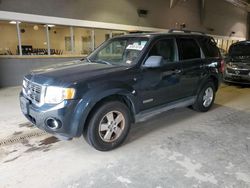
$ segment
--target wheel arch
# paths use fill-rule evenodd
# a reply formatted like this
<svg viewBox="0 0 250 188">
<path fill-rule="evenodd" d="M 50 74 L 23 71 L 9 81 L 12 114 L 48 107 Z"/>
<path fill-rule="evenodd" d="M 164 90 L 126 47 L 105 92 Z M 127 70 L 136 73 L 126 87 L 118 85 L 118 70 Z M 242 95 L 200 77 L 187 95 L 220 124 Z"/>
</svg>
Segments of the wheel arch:
<svg viewBox="0 0 250 188">
<path fill-rule="evenodd" d="M 104 95 L 94 102 L 92 102 L 91 106 L 88 111 L 84 118 L 82 120 L 81 125 L 79 128 L 78 132 L 78 136 L 87 131 L 85 131 L 88 126 L 90 119 L 97 108 L 102 105 L 106 102 L 111 101 L 119 101 L 126 105 L 128 107 L 130 114 L 131 122 L 135 122 L 135 115 L 137 112 L 137 107 L 136 102 L 133 96 L 134 95 L 130 96 L 126 93 L 128 92 L 118 92 L 114 93 L 110 93 L 106 95 Z"/>
<path fill-rule="evenodd" d="M 211 74 L 211 75 L 208 76 L 202 79 L 202 81 L 200 83 L 196 93 L 198 94 L 206 83 L 209 81 L 212 81 L 213 82 L 215 87 L 215 91 L 217 91 L 219 87 L 219 78 L 216 76 Z"/>
<path fill-rule="evenodd" d="M 136 112 L 135 106 L 131 99 L 127 96 L 123 94 L 115 93 L 117 94 L 112 94 L 104 97 L 99 100 L 94 104 L 89 113 L 87 118 L 88 120 L 90 115 L 91 117 L 91 113 L 93 113 L 96 109 L 97 108 L 102 105 L 106 103 L 107 102 L 114 101 L 118 101 L 125 104 L 128 108 L 130 111 L 130 115 L 132 119 L 130 120 L 134 121 L 134 116 Z"/>
<path fill-rule="evenodd" d="M 214 84 L 216 92 L 218 90 L 219 86 L 219 80 L 216 76 L 212 75 L 210 75 L 209 78 L 209 80 L 212 80 Z"/>
</svg>

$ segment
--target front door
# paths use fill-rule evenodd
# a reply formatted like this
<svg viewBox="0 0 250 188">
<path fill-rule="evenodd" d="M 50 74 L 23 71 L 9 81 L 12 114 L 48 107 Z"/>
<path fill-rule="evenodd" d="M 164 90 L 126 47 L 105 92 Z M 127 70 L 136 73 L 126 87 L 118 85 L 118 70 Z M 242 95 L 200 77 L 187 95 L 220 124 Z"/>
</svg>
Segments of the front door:
<svg viewBox="0 0 250 188">
<path fill-rule="evenodd" d="M 181 79 L 182 71 L 181 64 L 177 60 L 177 55 L 176 53 L 177 49 L 175 41 L 173 38 L 167 38 L 156 41 L 150 50 L 147 57 L 154 56 L 163 56 L 163 65 L 159 67 L 151 68 L 143 68 L 139 85 L 140 85 L 139 94 L 142 100 L 141 111 L 159 105 L 168 103 L 181 98 L 180 91 L 182 88 Z"/>
</svg>

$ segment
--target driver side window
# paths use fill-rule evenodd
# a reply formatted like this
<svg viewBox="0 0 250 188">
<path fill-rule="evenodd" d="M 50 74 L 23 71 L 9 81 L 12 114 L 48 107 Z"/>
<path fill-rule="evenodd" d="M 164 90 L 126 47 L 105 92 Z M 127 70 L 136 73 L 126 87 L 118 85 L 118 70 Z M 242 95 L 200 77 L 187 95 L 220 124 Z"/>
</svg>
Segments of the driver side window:
<svg viewBox="0 0 250 188">
<path fill-rule="evenodd" d="M 164 39 L 157 42 L 156 43 L 152 48 L 149 53 L 149 57 L 152 56 L 162 56 L 163 58 L 164 63 L 167 63 L 176 61 L 175 54 L 175 49 L 174 40 L 172 39 Z"/>
</svg>

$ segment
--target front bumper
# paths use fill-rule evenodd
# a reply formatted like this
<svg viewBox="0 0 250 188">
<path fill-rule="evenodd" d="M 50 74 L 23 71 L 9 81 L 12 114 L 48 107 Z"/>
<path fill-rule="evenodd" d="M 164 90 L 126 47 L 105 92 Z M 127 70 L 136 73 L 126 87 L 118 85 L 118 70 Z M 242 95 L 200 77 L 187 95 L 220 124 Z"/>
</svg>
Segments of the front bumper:
<svg viewBox="0 0 250 188">
<path fill-rule="evenodd" d="M 244 84 L 248 84 L 246 85 L 250 84 L 250 76 L 246 75 L 241 75 L 229 74 L 225 73 L 224 76 L 224 81 L 227 82 L 233 83 Z"/>
<path fill-rule="evenodd" d="M 43 106 L 39 106 L 39 107 L 34 104 L 24 96 L 22 92 L 20 94 L 20 103 L 21 109 L 25 117 L 36 126 L 40 129 L 41 129 L 49 133 L 57 135 L 68 138 L 72 138 L 77 136 L 80 124 L 79 118 L 76 117 L 76 111 L 79 100 L 66 100 L 61 103 L 56 105 L 52 105 L 44 104 Z M 49 118 L 53 118 L 61 122 L 61 124 L 60 128 L 56 129 L 52 129 L 47 126 L 46 122 Z"/>
</svg>

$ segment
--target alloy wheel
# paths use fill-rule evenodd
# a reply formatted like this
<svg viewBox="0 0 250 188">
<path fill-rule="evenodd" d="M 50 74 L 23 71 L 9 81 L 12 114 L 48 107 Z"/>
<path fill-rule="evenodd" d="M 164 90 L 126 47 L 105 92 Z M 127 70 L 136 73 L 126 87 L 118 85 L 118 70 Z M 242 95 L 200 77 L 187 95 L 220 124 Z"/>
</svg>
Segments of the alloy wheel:
<svg viewBox="0 0 250 188">
<path fill-rule="evenodd" d="M 214 93 L 212 88 L 210 87 L 208 87 L 205 91 L 203 98 L 203 106 L 206 107 L 210 106 L 212 102 L 214 97 Z"/>
<path fill-rule="evenodd" d="M 103 141 L 108 142 L 112 142 L 118 139 L 121 135 L 124 129 L 125 125 L 125 119 L 122 113 L 118 111 L 111 111 L 104 115 L 99 125 L 99 135 Z"/>
</svg>

